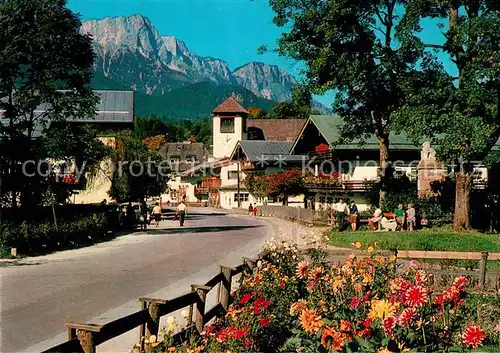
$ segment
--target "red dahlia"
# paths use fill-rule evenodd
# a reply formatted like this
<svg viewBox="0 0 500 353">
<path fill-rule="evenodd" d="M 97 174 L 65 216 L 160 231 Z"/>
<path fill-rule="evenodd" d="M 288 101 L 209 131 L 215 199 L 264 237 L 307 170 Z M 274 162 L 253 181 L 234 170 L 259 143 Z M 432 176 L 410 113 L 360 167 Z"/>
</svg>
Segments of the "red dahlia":
<svg viewBox="0 0 500 353">
<path fill-rule="evenodd" d="M 240 304 L 242 304 L 242 305 L 248 302 L 252 297 L 253 296 L 249 293 L 245 293 L 247 294 L 244 294 L 240 300 Z"/>
<path fill-rule="evenodd" d="M 266 318 L 262 318 L 258 320 L 260 325 L 263 327 L 265 327 L 269 326 L 270 322 L 270 320 Z"/>
<path fill-rule="evenodd" d="M 414 307 L 416 308 L 424 306 L 428 299 L 428 295 L 426 290 L 421 286 L 411 286 L 405 291 L 404 296 L 404 304 L 410 307 Z"/>
<path fill-rule="evenodd" d="M 463 344 L 467 347 L 472 348 L 476 348 L 481 345 L 486 336 L 482 329 L 478 326 L 473 325 L 466 328 L 461 337 L 462 339 Z"/>
<path fill-rule="evenodd" d="M 396 324 L 396 318 L 392 316 L 388 317 L 386 317 L 383 321 L 382 325 L 384 329 L 387 333 L 392 333 L 392 331 L 394 328 Z"/>
<path fill-rule="evenodd" d="M 453 286 L 460 290 L 464 289 L 468 282 L 467 278 L 465 276 L 461 276 L 454 279 Z"/>
<path fill-rule="evenodd" d="M 404 327 L 408 327 L 415 316 L 416 314 L 416 310 L 413 308 L 408 308 L 404 309 L 399 318 L 399 324 Z"/>
</svg>

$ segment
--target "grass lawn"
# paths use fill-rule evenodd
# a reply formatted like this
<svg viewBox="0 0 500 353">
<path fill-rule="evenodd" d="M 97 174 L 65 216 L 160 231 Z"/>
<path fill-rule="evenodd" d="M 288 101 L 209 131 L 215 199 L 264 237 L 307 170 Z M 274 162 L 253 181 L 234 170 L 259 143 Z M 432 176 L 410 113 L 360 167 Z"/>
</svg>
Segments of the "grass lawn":
<svg viewBox="0 0 500 353">
<path fill-rule="evenodd" d="M 411 232 L 397 232 L 351 231 L 346 231 L 342 232 L 332 231 L 330 235 L 330 244 L 335 246 L 344 247 L 352 247 L 351 243 L 359 242 L 372 245 L 378 241 L 378 248 L 382 250 L 391 250 L 395 249 L 402 250 L 452 251 L 465 251 L 476 252 L 484 251 L 493 252 L 500 252 L 500 235 L 496 234 L 485 234 L 473 231 L 464 233 L 460 233 L 454 232 L 452 228 L 445 227 L 426 230 L 422 230 Z"/>
</svg>

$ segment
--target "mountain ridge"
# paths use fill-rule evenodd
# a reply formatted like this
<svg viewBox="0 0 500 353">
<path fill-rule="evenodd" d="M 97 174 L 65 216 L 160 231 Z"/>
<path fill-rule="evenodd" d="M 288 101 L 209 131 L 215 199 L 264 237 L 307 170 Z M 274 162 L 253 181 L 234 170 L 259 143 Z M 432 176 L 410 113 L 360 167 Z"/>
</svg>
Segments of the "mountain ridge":
<svg viewBox="0 0 500 353">
<path fill-rule="evenodd" d="M 202 57 L 191 51 L 186 42 L 173 36 L 162 35 L 148 18 L 140 14 L 128 16 L 106 17 L 102 19 L 91 19 L 82 22 L 81 33 L 89 33 L 93 39 L 93 47 L 96 57 L 93 68 L 95 73 L 93 81 L 94 88 L 104 89 L 115 86 L 127 87 L 136 91 L 139 97 L 157 96 L 165 97 L 165 101 L 181 106 L 180 102 L 171 101 L 170 96 L 193 101 L 189 95 L 193 96 L 195 102 L 205 99 L 217 99 L 227 92 L 230 87 L 247 97 L 248 101 L 260 104 L 260 108 L 272 106 L 277 102 L 289 100 L 291 96 L 291 88 L 298 83 L 293 76 L 276 65 L 269 65 L 259 61 L 250 62 L 231 70 L 227 62 L 222 59 L 211 56 Z M 160 108 L 141 103 L 138 113 L 143 114 L 161 111 Z M 150 101 L 162 105 L 165 110 L 171 112 L 171 108 L 161 103 L 161 99 L 154 98 Z M 212 101 L 208 103 L 216 107 L 220 102 Z M 211 82 L 211 85 L 194 85 L 203 82 Z M 196 116 L 210 113 L 199 110 Z M 178 115 L 185 115 L 180 107 Z M 179 96 L 182 91 L 185 97 Z"/>
</svg>

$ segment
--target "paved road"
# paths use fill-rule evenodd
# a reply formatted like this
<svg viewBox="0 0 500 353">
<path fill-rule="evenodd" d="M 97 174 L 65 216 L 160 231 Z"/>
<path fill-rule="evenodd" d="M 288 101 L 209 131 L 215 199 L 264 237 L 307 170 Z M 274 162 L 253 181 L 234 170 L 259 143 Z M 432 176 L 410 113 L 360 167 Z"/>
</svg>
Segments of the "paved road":
<svg viewBox="0 0 500 353">
<path fill-rule="evenodd" d="M 37 258 L 0 268 L 1 302 L 1 339 L 0 352 L 20 352 L 47 339 L 52 338 L 64 331 L 66 321 L 84 322 L 125 303 L 147 295 L 178 281 L 217 262 L 251 243 L 262 240 L 272 231 L 265 221 L 231 217 L 218 214 L 209 214 L 206 208 L 189 214 L 184 228 L 180 228 L 172 220 L 164 221 L 163 229 L 154 229 L 121 237 L 89 248 L 64 252 Z"/>
</svg>

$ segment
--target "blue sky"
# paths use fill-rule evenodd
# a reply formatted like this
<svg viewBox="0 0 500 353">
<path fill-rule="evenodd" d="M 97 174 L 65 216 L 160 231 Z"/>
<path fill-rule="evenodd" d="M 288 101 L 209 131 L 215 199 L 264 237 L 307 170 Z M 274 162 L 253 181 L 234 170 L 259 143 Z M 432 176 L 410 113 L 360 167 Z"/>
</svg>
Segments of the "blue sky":
<svg viewBox="0 0 500 353">
<path fill-rule="evenodd" d="M 69 8 L 81 15 L 83 20 L 104 18 L 110 16 L 126 16 L 139 13 L 149 18 L 162 35 L 170 35 L 185 41 L 191 51 L 202 56 L 211 56 L 225 60 L 232 69 L 252 61 L 260 61 L 270 64 L 275 64 L 298 77 L 300 66 L 296 61 L 270 53 L 262 55 L 257 54 L 257 48 L 266 43 L 271 48 L 276 47 L 276 41 L 282 31 L 272 23 L 273 13 L 269 6 L 267 0 L 255 0 L 251 2 L 247 0 L 68 0 Z M 328 94 L 322 97 L 316 97 L 320 102 L 330 107 L 333 101 L 334 94 Z"/>
</svg>

